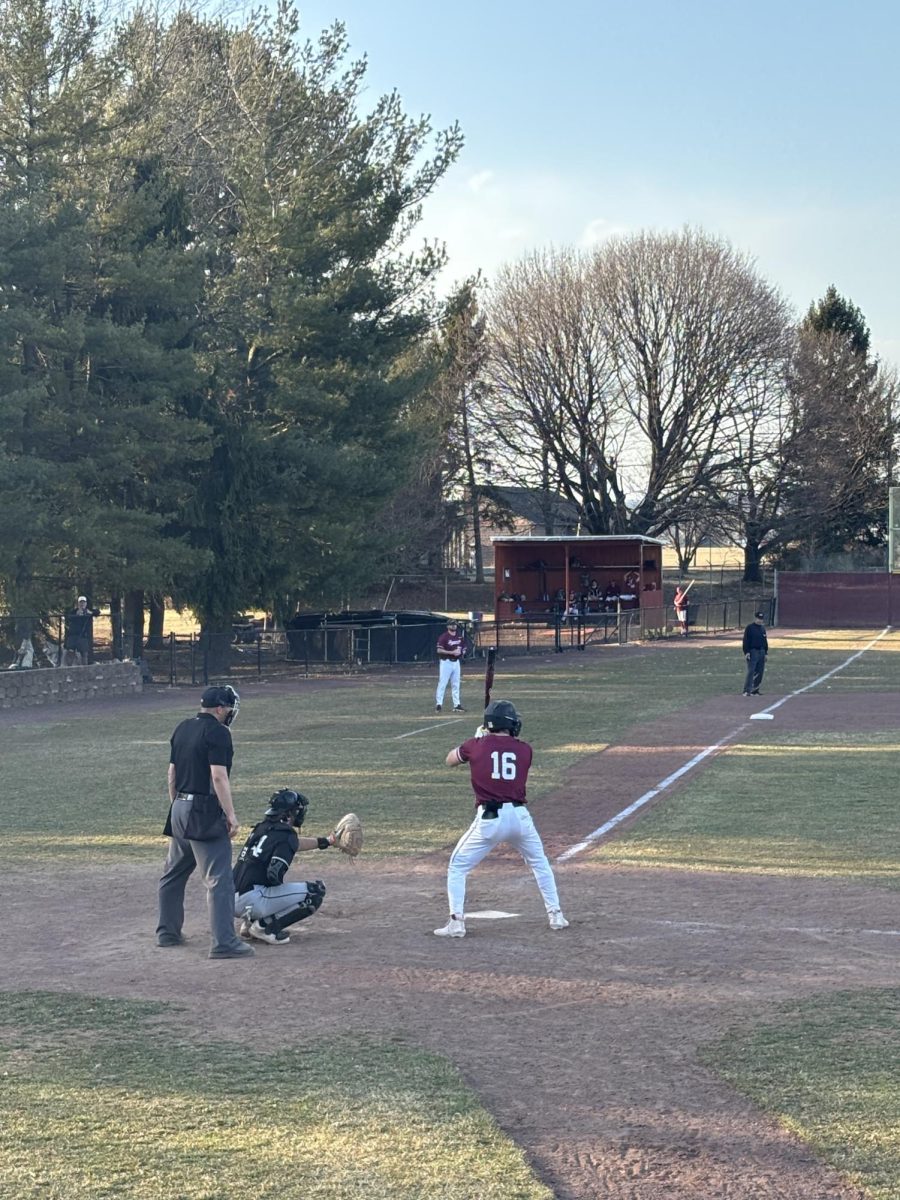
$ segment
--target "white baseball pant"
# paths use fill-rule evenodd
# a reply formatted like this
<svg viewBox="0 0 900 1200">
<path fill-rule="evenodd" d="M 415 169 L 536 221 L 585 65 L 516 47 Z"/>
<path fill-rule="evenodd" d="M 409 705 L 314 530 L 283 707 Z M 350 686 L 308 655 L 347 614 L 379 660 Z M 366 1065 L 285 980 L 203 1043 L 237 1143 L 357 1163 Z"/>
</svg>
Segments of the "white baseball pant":
<svg viewBox="0 0 900 1200">
<path fill-rule="evenodd" d="M 461 705 L 460 690 L 461 672 L 459 660 L 441 659 L 439 663 L 439 679 L 436 692 L 436 705 L 442 705 L 448 684 L 451 688 L 452 701 L 455 708 Z"/>
<path fill-rule="evenodd" d="M 475 867 L 501 842 L 506 842 L 516 849 L 531 869 L 548 913 L 560 908 L 555 878 L 540 838 L 527 807 L 507 802 L 500 806 L 496 818 L 485 817 L 483 809 L 479 806 L 475 819 L 459 840 L 450 857 L 447 882 L 450 913 L 464 918 L 467 874 Z"/>
</svg>

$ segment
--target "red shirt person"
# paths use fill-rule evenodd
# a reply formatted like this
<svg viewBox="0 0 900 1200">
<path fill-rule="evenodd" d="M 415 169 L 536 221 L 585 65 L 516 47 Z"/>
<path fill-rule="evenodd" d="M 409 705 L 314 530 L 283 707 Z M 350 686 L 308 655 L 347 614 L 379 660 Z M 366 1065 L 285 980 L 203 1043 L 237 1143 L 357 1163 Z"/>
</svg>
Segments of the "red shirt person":
<svg viewBox="0 0 900 1200">
<path fill-rule="evenodd" d="M 437 638 L 436 652 L 439 663 L 439 678 L 435 698 L 435 711 L 440 713 L 448 684 L 451 689 L 451 693 L 455 712 L 464 712 L 461 702 L 461 671 L 460 664 L 465 652 L 465 639 L 456 621 L 452 620 L 448 622 L 446 631 Z"/>
<path fill-rule="evenodd" d="M 447 882 L 450 917 L 446 925 L 434 931 L 440 937 L 460 938 L 465 936 L 465 899 L 467 875 L 498 844 L 506 842 L 517 850 L 531 869 L 541 893 L 551 930 L 567 928 L 568 923 L 561 911 L 554 875 L 526 804 L 527 779 L 533 756 L 532 747 L 518 738 L 522 721 L 511 702 L 492 701 L 485 710 L 483 730 L 449 752 L 445 760 L 448 767 L 469 763 L 472 787 L 475 794 L 476 816 L 451 853 Z"/>
</svg>

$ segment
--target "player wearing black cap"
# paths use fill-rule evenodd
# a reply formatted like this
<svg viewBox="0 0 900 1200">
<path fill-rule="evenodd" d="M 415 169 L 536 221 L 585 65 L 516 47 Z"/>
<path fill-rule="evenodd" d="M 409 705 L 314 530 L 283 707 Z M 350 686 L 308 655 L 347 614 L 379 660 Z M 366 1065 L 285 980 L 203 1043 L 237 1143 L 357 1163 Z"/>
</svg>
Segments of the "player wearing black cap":
<svg viewBox="0 0 900 1200">
<path fill-rule="evenodd" d="M 768 651 L 767 635 L 764 626 L 765 614 L 760 611 L 755 614 L 755 620 L 747 625 L 744 631 L 742 647 L 747 665 L 743 694 L 746 697 L 760 694 L 760 688 L 764 673 Z"/>
<path fill-rule="evenodd" d="M 183 944 L 184 896 L 187 880 L 199 864 L 207 894 L 212 940 L 209 958 L 251 957 L 253 950 L 235 935 L 233 913 L 234 899 L 231 840 L 240 828 L 234 810 L 229 778 L 233 759 L 233 745 L 229 727 L 239 711 L 239 696 L 231 686 L 210 686 L 203 691 L 198 715 L 180 723 L 172 734 L 168 781 L 170 808 L 164 831 L 170 840 L 164 871 L 159 883 L 159 921 L 156 932 L 158 945 L 168 947 Z"/>
</svg>

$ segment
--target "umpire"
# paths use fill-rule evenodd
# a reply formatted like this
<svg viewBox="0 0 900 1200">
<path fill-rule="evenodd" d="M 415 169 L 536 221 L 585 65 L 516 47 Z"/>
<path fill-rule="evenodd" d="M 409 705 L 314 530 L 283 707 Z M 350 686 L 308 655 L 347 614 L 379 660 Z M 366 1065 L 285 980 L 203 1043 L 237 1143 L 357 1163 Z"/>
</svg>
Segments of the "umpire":
<svg viewBox="0 0 900 1200">
<path fill-rule="evenodd" d="M 188 878 L 199 864 L 206 890 L 212 938 L 209 959 L 251 957 L 255 951 L 236 936 L 234 926 L 234 895 L 231 840 L 240 828 L 234 810 L 229 778 L 233 757 L 233 744 L 229 727 L 239 710 L 239 696 L 231 686 L 211 686 L 203 690 L 199 715 L 179 723 L 172 736 L 168 780 L 170 808 L 164 831 L 170 839 L 164 872 L 159 882 L 159 921 L 156 933 L 158 946 L 169 947 L 183 944 L 184 894 Z"/>
<path fill-rule="evenodd" d="M 765 613 L 756 612 L 754 621 L 745 627 L 742 646 L 747 664 L 747 671 L 742 696 L 758 695 L 764 672 L 768 650 L 767 636 L 764 626 Z"/>
</svg>

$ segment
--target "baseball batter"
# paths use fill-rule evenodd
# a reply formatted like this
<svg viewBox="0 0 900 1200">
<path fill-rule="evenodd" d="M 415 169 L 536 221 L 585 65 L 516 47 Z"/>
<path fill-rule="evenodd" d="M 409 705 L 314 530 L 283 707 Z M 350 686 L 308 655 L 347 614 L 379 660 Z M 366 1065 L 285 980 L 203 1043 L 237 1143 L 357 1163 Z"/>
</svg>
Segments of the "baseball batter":
<svg viewBox="0 0 900 1200">
<path fill-rule="evenodd" d="M 467 874 L 501 842 L 507 842 L 519 852 L 532 871 L 544 902 L 551 930 L 561 930 L 569 925 L 561 910 L 554 875 L 526 804 L 526 783 L 533 756 L 532 746 L 518 738 L 522 722 L 513 704 L 499 699 L 490 703 L 485 710 L 483 727 L 477 735 L 450 751 L 445 760 L 449 767 L 469 763 L 476 806 L 476 818 L 459 840 L 450 858 L 447 883 L 450 917 L 447 924 L 433 931 L 439 937 L 461 938 L 465 936 L 465 899 Z"/>
<path fill-rule="evenodd" d="M 462 712 L 460 689 L 461 681 L 461 662 L 465 648 L 465 640 L 455 621 L 449 621 L 445 632 L 440 635 L 437 641 L 437 655 L 439 662 L 439 679 L 436 692 L 435 712 L 441 712 L 444 698 L 448 685 L 450 686 L 453 704 L 455 712 Z"/>
</svg>

